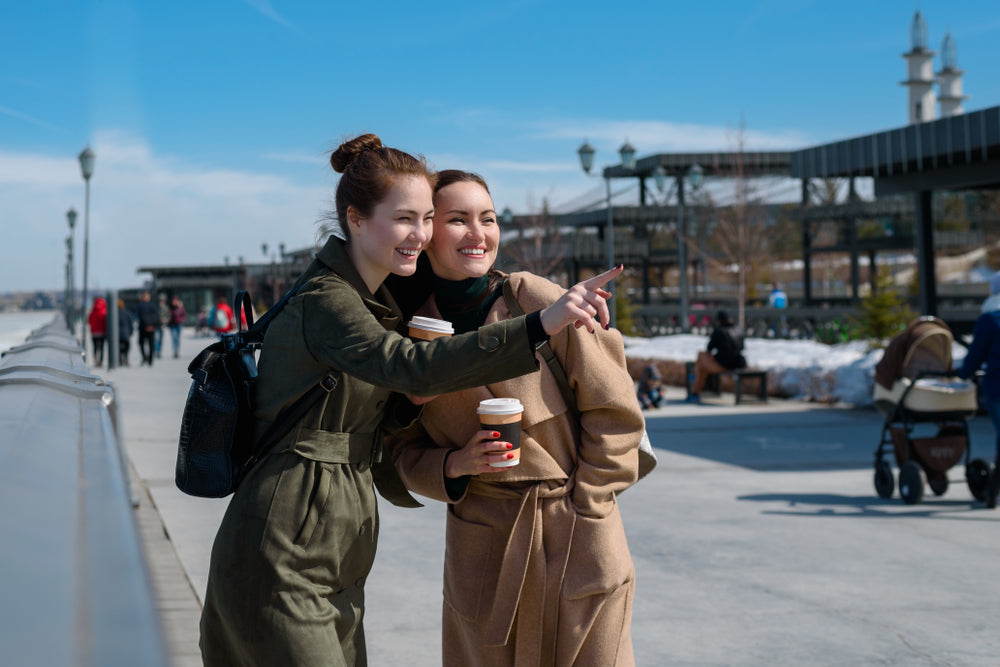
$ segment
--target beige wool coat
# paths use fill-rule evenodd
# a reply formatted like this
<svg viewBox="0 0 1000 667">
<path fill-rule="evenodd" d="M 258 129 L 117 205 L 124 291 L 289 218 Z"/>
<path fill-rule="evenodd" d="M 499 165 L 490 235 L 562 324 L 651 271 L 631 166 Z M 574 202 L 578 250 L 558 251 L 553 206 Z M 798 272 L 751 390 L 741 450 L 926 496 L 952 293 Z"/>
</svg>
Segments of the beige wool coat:
<svg viewBox="0 0 1000 667">
<path fill-rule="evenodd" d="M 448 503 L 444 575 L 443 653 L 444 665 L 634 665 L 630 632 L 634 570 L 615 496 L 637 481 L 638 446 L 645 425 L 626 366 L 622 338 L 616 330 L 591 332 L 569 326 L 550 340 L 575 392 L 580 420 L 567 407 L 555 380 L 543 362 L 540 372 L 438 397 L 425 406 L 420 422 L 386 443 L 408 488 L 422 495 Z M 479 428 L 476 407 L 482 398 L 517 397 L 523 404 L 520 465 L 472 478 L 461 498 L 450 498 L 445 486 L 444 463 L 449 450 L 462 447 Z M 509 278 L 520 306 L 527 312 L 547 306 L 563 293 L 562 287 L 529 273 L 515 273 Z M 486 323 L 512 318 L 502 296 L 491 308 Z M 432 299 L 425 307 L 425 314 L 437 314 Z"/>
</svg>

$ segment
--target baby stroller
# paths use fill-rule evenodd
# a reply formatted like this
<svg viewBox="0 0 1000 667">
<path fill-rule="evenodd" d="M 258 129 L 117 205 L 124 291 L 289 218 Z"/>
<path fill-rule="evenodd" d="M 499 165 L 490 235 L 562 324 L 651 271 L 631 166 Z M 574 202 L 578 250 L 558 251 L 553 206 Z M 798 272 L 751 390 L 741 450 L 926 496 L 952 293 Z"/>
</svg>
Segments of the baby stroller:
<svg viewBox="0 0 1000 667">
<path fill-rule="evenodd" d="M 966 483 L 976 500 L 984 500 L 989 484 L 990 466 L 982 459 L 970 460 L 968 419 L 976 414 L 978 407 L 976 384 L 952 376 L 952 333 L 944 322 L 934 317 L 921 317 L 910 323 L 904 331 L 891 340 L 875 370 L 874 403 L 885 418 L 880 441 L 875 453 L 874 485 L 878 496 L 887 500 L 894 492 L 893 468 L 884 458 L 891 448 L 899 469 L 899 489 L 902 500 L 908 504 L 919 503 L 923 497 L 924 487 L 921 471 L 926 475 L 928 485 L 936 496 L 944 494 L 948 487 L 947 471 L 965 456 Z M 929 428 L 929 433 L 917 434 Z"/>
</svg>

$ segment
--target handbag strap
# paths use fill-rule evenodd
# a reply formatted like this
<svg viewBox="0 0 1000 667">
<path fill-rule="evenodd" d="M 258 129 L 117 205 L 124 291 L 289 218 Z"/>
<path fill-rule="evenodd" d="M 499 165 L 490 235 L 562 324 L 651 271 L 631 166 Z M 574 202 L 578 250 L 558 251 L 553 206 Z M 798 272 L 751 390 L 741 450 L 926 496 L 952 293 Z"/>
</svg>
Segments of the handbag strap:
<svg viewBox="0 0 1000 667">
<path fill-rule="evenodd" d="M 241 290 L 235 295 L 233 311 L 236 319 L 238 331 L 243 331 L 243 323 L 246 322 L 247 330 L 251 329 L 254 323 L 252 305 L 249 292 L 245 290 Z"/>
<path fill-rule="evenodd" d="M 550 344 L 547 340 L 536 347 L 536 351 L 542 356 L 554 378 L 568 408 L 578 417 L 580 416 L 576 401 L 575 393 L 571 387 L 566 372 L 552 349 Z M 510 281 L 506 278 L 502 285 L 502 291 L 507 306 L 512 315 L 517 316 L 524 315 L 524 311 L 515 297 Z"/>
<path fill-rule="evenodd" d="M 334 390 L 338 384 L 342 373 L 338 371 L 331 371 L 322 380 L 312 387 L 292 404 L 280 412 L 275 420 L 267 429 L 256 446 L 255 451 L 248 460 L 244 468 L 244 472 L 249 470 L 260 459 L 298 423 L 319 400 Z"/>
<path fill-rule="evenodd" d="M 256 444 L 255 450 L 244 467 L 244 474 L 297 424 L 319 400 L 333 391 L 339 383 L 342 373 L 338 371 L 330 371 L 316 384 L 289 406 L 281 411 Z M 244 308 L 248 328 L 245 333 L 247 344 L 258 345 L 262 343 L 265 332 L 274 318 L 305 283 L 301 278 L 285 293 L 283 297 L 258 320 L 253 323 L 249 293 L 244 290 L 239 292 L 236 297 L 237 306 Z"/>
<path fill-rule="evenodd" d="M 241 329 L 244 319 L 248 325 L 246 331 L 241 331 L 247 342 L 253 344 L 262 342 L 269 325 L 287 303 L 305 283 L 301 280 L 291 287 L 276 304 L 266 311 L 264 315 L 255 321 L 253 320 L 250 294 L 245 290 L 238 291 L 234 301 L 234 313 Z"/>
</svg>

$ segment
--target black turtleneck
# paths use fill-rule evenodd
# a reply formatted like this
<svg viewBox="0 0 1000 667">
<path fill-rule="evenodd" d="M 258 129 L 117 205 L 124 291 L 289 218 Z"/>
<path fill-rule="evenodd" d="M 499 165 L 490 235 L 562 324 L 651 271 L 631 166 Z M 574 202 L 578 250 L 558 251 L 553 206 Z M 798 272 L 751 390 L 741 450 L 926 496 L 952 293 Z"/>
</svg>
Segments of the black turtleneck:
<svg viewBox="0 0 1000 667">
<path fill-rule="evenodd" d="M 490 290 L 490 273 L 476 278 L 470 278 L 459 281 L 446 280 L 435 275 L 432 279 L 435 302 L 443 318 L 452 323 L 457 334 L 474 330 L 483 325 L 489 311 L 502 293 L 503 280 L 499 281 Z M 526 315 L 526 329 L 531 345 L 535 347 L 549 339 L 541 323 L 539 310 Z"/>
<path fill-rule="evenodd" d="M 433 276 L 433 287 L 435 302 L 443 318 L 452 323 L 457 334 L 464 333 L 478 328 L 483 324 L 489 311 L 500 296 L 502 283 L 498 282 L 492 291 L 489 288 L 489 274 L 478 277 L 455 281 L 447 280 L 437 276 Z"/>
</svg>

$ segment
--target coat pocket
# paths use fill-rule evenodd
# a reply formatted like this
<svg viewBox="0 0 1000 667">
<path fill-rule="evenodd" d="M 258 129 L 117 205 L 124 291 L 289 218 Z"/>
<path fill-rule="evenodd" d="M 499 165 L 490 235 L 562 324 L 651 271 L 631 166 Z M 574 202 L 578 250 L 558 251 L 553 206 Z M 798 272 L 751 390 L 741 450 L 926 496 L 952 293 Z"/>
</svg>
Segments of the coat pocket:
<svg viewBox="0 0 1000 667">
<path fill-rule="evenodd" d="M 306 547 L 310 543 L 323 514 L 330 494 L 331 476 L 326 466 L 319 462 L 313 462 L 313 475 L 311 475 L 312 487 L 311 493 L 307 503 L 307 508 L 305 516 L 294 542 L 295 546 Z"/>
<path fill-rule="evenodd" d="M 485 574 L 490 566 L 492 528 L 486 525 L 467 522 L 457 517 L 450 506 L 447 513 L 445 567 L 443 587 L 444 601 L 454 609 L 456 613 L 470 621 L 476 621 L 479 615 Z"/>
<path fill-rule="evenodd" d="M 634 569 L 617 503 L 613 510 L 604 517 L 594 517 L 577 514 L 571 541 L 571 548 L 562 593 L 563 598 L 570 600 L 611 593 L 634 578 Z"/>
<path fill-rule="evenodd" d="M 321 520 L 330 493 L 331 477 L 324 464 L 291 454 L 278 478 L 267 512 L 266 520 L 260 546 L 262 553 L 272 548 L 282 553 L 294 548 L 300 549 L 308 546 Z"/>
</svg>

